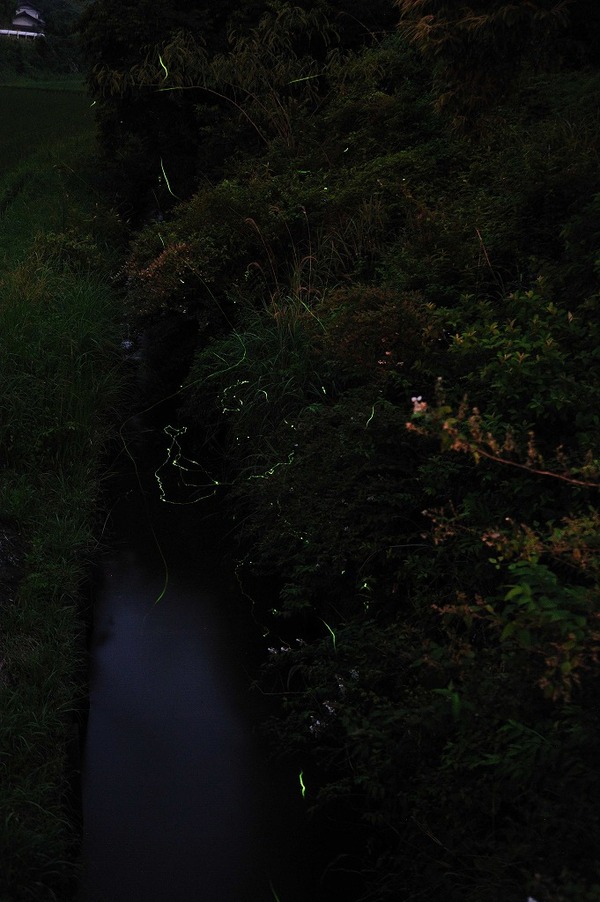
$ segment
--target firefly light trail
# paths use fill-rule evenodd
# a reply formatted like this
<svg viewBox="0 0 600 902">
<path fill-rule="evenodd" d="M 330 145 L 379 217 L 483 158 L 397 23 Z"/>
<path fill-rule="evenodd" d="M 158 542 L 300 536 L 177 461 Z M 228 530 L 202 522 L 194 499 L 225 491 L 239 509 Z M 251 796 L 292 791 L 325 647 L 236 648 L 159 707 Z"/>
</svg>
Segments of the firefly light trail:
<svg viewBox="0 0 600 902">
<path fill-rule="evenodd" d="M 332 642 L 334 650 L 335 651 L 337 651 L 336 646 L 336 635 L 332 628 L 323 620 L 320 618 L 323 623 L 329 632 L 332 638 Z"/>
<path fill-rule="evenodd" d="M 300 771 L 299 776 L 299 781 L 301 789 L 301 794 L 303 799 L 305 798 L 306 792 L 306 788 L 303 777 L 303 771 Z"/>
<path fill-rule="evenodd" d="M 265 479 L 273 475 L 278 468 L 282 466 L 290 466 L 294 458 L 294 452 L 292 451 L 289 455 L 287 461 L 281 461 L 275 464 L 269 469 L 262 474 L 249 476 L 247 480 L 260 479 Z"/>
<path fill-rule="evenodd" d="M 179 200 L 180 198 L 172 191 L 170 183 L 164 167 L 162 156 L 160 160 L 160 165 L 163 177 L 164 177 L 165 183 L 169 192 L 175 199 Z"/>
<path fill-rule="evenodd" d="M 197 503 L 215 495 L 216 489 L 221 483 L 208 475 L 203 467 L 197 461 L 184 457 L 179 439 L 179 437 L 187 432 L 187 427 L 176 428 L 171 426 L 167 426 L 162 430 L 171 440 L 167 449 L 167 455 L 164 461 L 155 471 L 154 475 L 160 491 L 160 500 L 169 504 L 183 506 Z M 185 488 L 195 490 L 208 488 L 210 486 L 214 487 L 212 492 L 201 497 L 186 501 L 174 501 L 168 498 L 164 484 L 162 472 L 169 464 L 179 472 L 181 483 Z M 194 474 L 198 472 L 208 479 L 208 483 L 200 484 L 188 481 L 186 474 Z"/>
<path fill-rule="evenodd" d="M 169 583 L 169 570 L 167 562 L 150 517 L 136 460 L 130 451 L 128 443 L 125 438 L 124 431 L 125 427 L 129 420 L 126 420 L 120 428 L 119 433 L 126 454 L 132 462 L 136 478 L 144 503 L 149 528 L 164 568 L 164 579 L 162 587 L 154 602 L 154 605 L 158 604 L 164 597 L 167 591 Z"/>
<path fill-rule="evenodd" d="M 164 79 L 165 81 L 168 77 L 168 69 L 165 64 L 161 55 L 159 53 L 159 62 L 164 71 Z"/>
</svg>

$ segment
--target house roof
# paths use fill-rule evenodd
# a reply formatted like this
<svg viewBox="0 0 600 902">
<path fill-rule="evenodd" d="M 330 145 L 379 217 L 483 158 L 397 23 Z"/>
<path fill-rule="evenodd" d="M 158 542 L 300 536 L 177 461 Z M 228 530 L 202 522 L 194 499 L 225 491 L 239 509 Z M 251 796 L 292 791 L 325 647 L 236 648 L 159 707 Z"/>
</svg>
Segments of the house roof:
<svg viewBox="0 0 600 902">
<path fill-rule="evenodd" d="M 44 37 L 43 29 L 45 22 L 39 10 L 33 4 L 27 3 L 20 3 L 16 8 L 11 24 L 6 27 L 0 29 L 0 35 L 16 37 Z"/>
<path fill-rule="evenodd" d="M 34 5 L 27 3 L 22 3 L 17 6 L 15 14 L 15 18 L 20 15 L 24 14 L 29 16 L 33 19 L 38 23 L 42 24 L 44 21 L 39 10 Z"/>
<path fill-rule="evenodd" d="M 37 17 L 40 17 L 40 12 L 38 8 L 34 5 L 29 3 L 22 3 L 17 5 L 16 10 L 17 14 L 22 11 L 26 11 L 31 13 Z"/>
<path fill-rule="evenodd" d="M 43 26 L 43 21 L 34 18 L 26 13 L 22 13 L 13 17 L 12 25 L 20 29 L 31 29 L 37 31 Z"/>
</svg>

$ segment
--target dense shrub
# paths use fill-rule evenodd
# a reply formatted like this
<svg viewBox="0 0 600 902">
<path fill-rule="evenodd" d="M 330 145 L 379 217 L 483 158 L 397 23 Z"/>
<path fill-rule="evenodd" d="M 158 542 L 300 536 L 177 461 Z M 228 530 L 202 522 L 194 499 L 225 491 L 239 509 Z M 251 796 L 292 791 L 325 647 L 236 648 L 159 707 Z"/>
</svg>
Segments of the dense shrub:
<svg viewBox="0 0 600 902">
<path fill-rule="evenodd" d="M 568 63 L 547 58 L 563 16 L 558 4 L 493 4 L 497 15 L 469 22 L 432 3 L 445 16 L 436 65 L 427 60 L 432 35 L 416 20 L 411 35 L 423 58 L 399 34 L 337 44 L 335 16 L 278 4 L 212 53 L 198 50 L 195 61 L 213 95 L 202 95 L 202 127 L 215 145 L 224 138 L 227 158 L 213 180 L 136 236 L 125 272 L 130 314 L 156 331 L 179 317 L 195 322 L 193 361 L 186 378 L 170 387 L 180 406 L 175 442 L 180 482 L 162 488 L 192 502 L 221 491 L 236 539 L 236 568 L 244 589 L 264 578 L 275 594 L 252 607 L 270 633 L 259 688 L 281 695 L 282 707 L 268 727 L 274 751 L 305 773 L 307 802 L 320 817 L 351 826 L 363 840 L 341 866 L 359 870 L 366 899 L 442 898 L 462 902 L 560 902 L 600 898 L 595 848 L 600 826 L 594 802 L 594 762 L 597 757 L 598 621 L 598 332 L 598 78 L 595 70 Z M 477 106 L 478 129 L 457 131 L 433 104 L 442 79 L 453 77 L 457 115 Z M 492 110 L 472 86 L 490 46 L 495 54 L 490 75 L 503 89 Z M 158 43 L 137 71 L 135 93 L 162 79 Z M 401 3 L 405 26 L 426 4 Z M 511 14 L 527 18 L 524 32 L 506 29 Z M 182 55 L 172 78 L 188 78 Z M 544 58 L 535 74 L 531 54 L 537 48 Z M 518 57 L 501 55 L 517 41 Z"/>
</svg>

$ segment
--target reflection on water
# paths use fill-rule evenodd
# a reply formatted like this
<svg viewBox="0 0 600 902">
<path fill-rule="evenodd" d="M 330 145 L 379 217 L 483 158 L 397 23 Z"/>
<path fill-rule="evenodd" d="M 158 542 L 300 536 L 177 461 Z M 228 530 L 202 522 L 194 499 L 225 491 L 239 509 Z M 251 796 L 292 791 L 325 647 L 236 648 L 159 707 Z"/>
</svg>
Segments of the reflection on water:
<svg viewBox="0 0 600 902">
<path fill-rule="evenodd" d="M 81 898 L 87 902 L 260 902 L 275 898 L 270 888 L 273 850 L 266 849 L 269 814 L 261 768 L 240 698 L 236 658 L 218 600 L 203 584 L 195 569 L 178 561 L 173 540 L 161 535 L 159 541 L 170 571 L 165 595 L 160 597 L 166 572 L 138 495 L 129 492 L 117 506 L 113 555 L 105 561 L 96 595 L 90 681 L 90 707 L 83 780 L 84 846 L 85 873 Z"/>
</svg>

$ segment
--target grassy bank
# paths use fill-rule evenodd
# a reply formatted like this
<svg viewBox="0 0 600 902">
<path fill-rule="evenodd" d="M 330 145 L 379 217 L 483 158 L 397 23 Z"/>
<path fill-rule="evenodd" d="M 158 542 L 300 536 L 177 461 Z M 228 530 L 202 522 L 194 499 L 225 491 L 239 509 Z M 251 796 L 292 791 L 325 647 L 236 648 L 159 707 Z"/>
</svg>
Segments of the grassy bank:
<svg viewBox="0 0 600 902">
<path fill-rule="evenodd" d="M 93 125 L 84 96 L 44 92 L 0 88 L 0 110 L 18 106 L 17 126 L 0 144 L 3 177 L 0 181 L 0 451 L 0 752 L 2 775 L 0 790 L 0 897 L 2 901 L 68 899 L 75 881 L 78 846 L 77 812 L 73 807 L 72 776 L 76 760 L 77 712 L 82 698 L 83 625 L 78 597 L 87 559 L 94 545 L 94 513 L 99 487 L 100 459 L 111 429 L 111 416 L 120 393 L 116 299 L 107 284 L 118 227 L 116 218 L 102 208 L 93 186 Z"/>
<path fill-rule="evenodd" d="M 9 85 L 0 79 L 0 120 L 11 123 L 10 129 L 4 129 L 0 141 L 0 184 L 12 181 L 24 162 L 36 156 L 37 164 L 33 170 L 40 169 L 47 175 L 50 160 L 53 164 L 69 154 L 64 144 L 65 136 L 78 143 L 80 151 L 90 151 L 93 134 L 90 101 L 81 89 L 81 82 L 69 83 L 69 89 L 61 90 L 65 83 L 53 82 L 54 88 L 13 83 Z M 6 233 L 7 229 L 4 223 L 1 228 L 2 233 Z M 29 177 L 35 174 L 29 170 Z M 78 90 L 72 89 L 77 84 Z"/>
<path fill-rule="evenodd" d="M 31 76 L 14 74 L 0 73 L 0 87 L 25 88 L 32 88 L 42 92 L 56 91 L 71 92 L 85 94 L 85 79 L 80 74 L 66 75 L 56 75 L 52 77 L 45 76 L 43 78 Z"/>
</svg>

